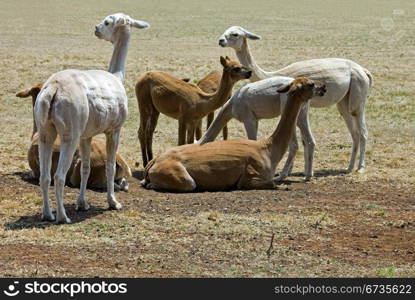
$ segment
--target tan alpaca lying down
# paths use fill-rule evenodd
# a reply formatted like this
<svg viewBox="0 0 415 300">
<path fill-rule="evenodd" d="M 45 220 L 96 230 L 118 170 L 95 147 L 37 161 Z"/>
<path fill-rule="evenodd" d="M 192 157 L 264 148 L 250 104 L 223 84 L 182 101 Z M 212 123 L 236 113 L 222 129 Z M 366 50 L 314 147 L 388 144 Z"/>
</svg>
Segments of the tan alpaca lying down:
<svg viewBox="0 0 415 300">
<path fill-rule="evenodd" d="M 91 154 L 90 158 L 91 166 L 90 177 L 89 175 L 87 186 L 91 188 L 106 188 L 106 171 L 105 166 L 106 156 L 106 147 L 105 142 L 97 139 L 92 139 L 91 146 Z M 131 171 L 128 165 L 121 155 L 117 153 L 116 158 L 115 189 L 119 190 L 128 191 L 128 185 L 127 178 L 131 177 Z M 35 121 L 33 127 L 31 145 L 28 151 L 28 161 L 34 178 L 39 180 L 40 174 L 38 146 L 38 136 Z M 81 179 L 81 161 L 78 147 L 67 175 L 66 182 L 79 188 Z M 32 96 L 32 108 L 36 102 L 36 98 L 42 87 L 42 84 L 37 84 L 28 90 L 22 91 L 16 94 L 17 97 L 24 98 Z M 52 178 L 56 170 L 59 158 L 60 148 L 60 140 L 58 136 L 53 145 L 53 151 L 51 171 Z"/>
<path fill-rule="evenodd" d="M 326 90 L 325 86 L 306 78 L 297 78 L 289 84 L 278 89 L 278 93 L 287 93 L 286 105 L 277 128 L 269 138 L 257 141 L 244 139 L 239 139 L 224 141 L 217 141 L 204 144 L 190 144 L 172 148 L 149 162 L 144 172 L 144 179 L 141 184 L 147 188 L 162 189 L 185 192 L 197 189 L 204 190 L 223 190 L 232 188 L 243 189 L 261 189 L 274 187 L 274 174 L 276 166 L 286 151 L 295 128 L 299 112 L 302 106 L 314 96 L 323 96 Z"/>
</svg>

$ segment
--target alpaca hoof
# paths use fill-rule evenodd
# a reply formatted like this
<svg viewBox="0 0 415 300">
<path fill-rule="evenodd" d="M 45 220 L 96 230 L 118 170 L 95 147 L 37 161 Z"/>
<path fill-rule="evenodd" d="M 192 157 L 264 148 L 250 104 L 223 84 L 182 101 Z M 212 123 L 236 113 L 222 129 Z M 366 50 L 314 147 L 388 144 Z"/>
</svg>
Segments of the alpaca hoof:
<svg viewBox="0 0 415 300">
<path fill-rule="evenodd" d="M 61 216 L 63 217 L 58 217 L 56 220 L 56 224 L 71 224 L 72 220 L 71 222 L 71 219 L 66 216 Z"/>
<path fill-rule="evenodd" d="M 312 178 L 312 176 L 306 176 L 304 179 L 305 182 L 310 182 Z"/>
<path fill-rule="evenodd" d="M 350 167 L 346 169 L 345 168 L 344 173 L 348 174 L 352 172 L 353 170 L 353 168 L 350 168 Z"/>
<path fill-rule="evenodd" d="M 275 177 L 274 181 L 277 182 L 282 182 L 287 176 L 282 174 L 280 175 L 276 177 Z"/>
<path fill-rule="evenodd" d="M 147 181 L 148 180 L 144 179 L 140 181 L 140 186 L 144 187 L 145 188 L 146 188 L 147 182 Z"/>
<path fill-rule="evenodd" d="M 116 202 L 113 202 L 109 203 L 109 209 L 112 210 L 118 210 L 122 209 L 122 205 L 118 202 L 114 201 Z"/>
<path fill-rule="evenodd" d="M 76 211 L 88 211 L 90 209 L 90 205 L 86 203 L 78 203 L 76 206 Z"/>
<path fill-rule="evenodd" d="M 362 168 L 358 168 L 357 172 L 361 174 L 364 173 L 365 173 L 365 167 L 360 167 Z"/>
<path fill-rule="evenodd" d="M 53 214 L 48 214 L 50 215 L 44 214 L 42 214 L 41 219 L 43 221 L 55 221 L 55 218 Z"/>
</svg>

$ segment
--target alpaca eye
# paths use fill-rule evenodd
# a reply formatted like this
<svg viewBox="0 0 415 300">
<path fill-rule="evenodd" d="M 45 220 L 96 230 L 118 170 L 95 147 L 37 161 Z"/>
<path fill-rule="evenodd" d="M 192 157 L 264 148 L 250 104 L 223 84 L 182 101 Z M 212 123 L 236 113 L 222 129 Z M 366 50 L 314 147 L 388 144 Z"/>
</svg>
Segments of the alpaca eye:
<svg viewBox="0 0 415 300">
<path fill-rule="evenodd" d="M 239 67 L 235 67 L 233 70 L 236 72 L 240 72 L 241 70 L 241 68 Z"/>
<path fill-rule="evenodd" d="M 110 24 L 108 23 L 110 22 L 106 21 L 104 22 L 105 26 L 108 26 Z"/>
<path fill-rule="evenodd" d="M 230 34 L 234 37 L 238 37 L 240 35 L 236 33 L 232 33 L 234 34 Z"/>
</svg>

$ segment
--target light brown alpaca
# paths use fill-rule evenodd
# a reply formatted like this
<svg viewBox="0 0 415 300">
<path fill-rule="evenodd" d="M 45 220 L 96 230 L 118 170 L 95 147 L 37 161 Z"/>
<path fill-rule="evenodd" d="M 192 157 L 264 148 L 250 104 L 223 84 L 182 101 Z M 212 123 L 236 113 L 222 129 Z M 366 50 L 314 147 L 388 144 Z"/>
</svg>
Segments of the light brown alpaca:
<svg viewBox="0 0 415 300">
<path fill-rule="evenodd" d="M 296 125 L 299 112 L 302 106 L 314 96 L 323 96 L 326 91 L 325 86 L 318 84 L 307 78 L 297 78 L 289 84 L 278 89 L 279 93 L 288 93 L 288 99 L 280 121 L 275 131 L 269 138 L 257 141 L 244 139 L 239 139 L 224 141 L 217 141 L 204 144 L 194 144 L 175 147 L 169 150 L 152 160 L 145 169 L 143 185 L 148 188 L 161 189 L 184 192 L 192 191 L 196 189 L 205 190 L 223 190 L 232 188 L 243 189 L 257 189 L 274 188 L 273 176 L 276 167 L 286 151 Z"/>
<path fill-rule="evenodd" d="M 140 126 L 138 131 L 144 167 L 153 158 L 152 147 L 152 138 L 160 112 L 179 121 L 179 130 L 178 145 L 182 145 L 186 143 L 193 143 L 195 129 L 200 120 L 207 115 L 222 106 L 228 99 L 230 93 L 235 83 L 240 80 L 250 78 L 251 72 L 238 62 L 232 61 L 227 57 L 221 57 L 220 61 L 223 67 L 223 70 L 218 90 L 214 93 L 205 93 L 196 85 L 182 80 L 165 72 L 154 71 L 145 73 L 139 78 L 135 88 L 140 114 Z"/>
<path fill-rule="evenodd" d="M 196 85 L 200 87 L 201 90 L 207 93 L 215 93 L 219 87 L 220 81 L 222 74 L 218 71 L 212 71 L 197 82 Z M 202 137 L 202 120 L 200 120 L 195 130 L 195 137 L 197 141 Z M 213 121 L 214 117 L 214 112 L 212 112 L 207 115 L 207 130 Z M 223 139 L 227 141 L 228 135 L 228 128 L 226 124 L 223 128 Z M 188 78 L 182 80 L 188 82 L 191 80 Z M 231 94 L 230 92 L 229 97 L 230 99 Z"/>
<path fill-rule="evenodd" d="M 92 139 L 91 146 L 91 171 L 87 185 L 90 188 L 106 188 L 106 172 L 105 168 L 106 154 L 106 147 L 103 141 L 96 139 Z M 34 178 L 39 180 L 40 174 L 38 146 L 38 137 L 36 124 L 34 121 L 31 140 L 31 145 L 28 151 L 28 161 Z M 131 176 L 131 171 L 128 165 L 121 155 L 116 153 L 116 160 L 115 189 L 128 191 L 128 184 L 126 179 Z M 79 152 L 79 149 L 77 149 L 67 175 L 66 182 L 74 186 L 80 186 L 81 176 L 81 160 Z M 22 91 L 17 93 L 16 96 L 21 98 L 32 97 L 32 107 L 34 107 L 36 100 L 38 94 L 42 88 L 42 84 L 35 84 L 31 89 Z M 60 138 L 58 136 L 54 143 L 53 148 L 51 172 L 52 177 L 56 170 L 59 158 L 60 150 Z"/>
</svg>

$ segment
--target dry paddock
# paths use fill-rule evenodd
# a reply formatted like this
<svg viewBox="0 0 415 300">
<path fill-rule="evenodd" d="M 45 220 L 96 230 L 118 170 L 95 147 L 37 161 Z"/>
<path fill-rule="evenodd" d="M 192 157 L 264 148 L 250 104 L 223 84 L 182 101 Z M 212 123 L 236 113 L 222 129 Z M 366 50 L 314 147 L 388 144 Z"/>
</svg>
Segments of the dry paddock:
<svg viewBox="0 0 415 300">
<path fill-rule="evenodd" d="M 410 1 L 357 1 L 243 1 L 122 1 L 21 1 L 3 0 L 0 18 L 4 21 L 0 29 L 0 125 L 2 129 L 0 141 L 0 276 L 120 276 L 195 277 L 364 276 L 415 276 L 415 165 L 414 161 L 415 109 L 415 75 L 414 3 Z M 149 191 L 138 186 L 142 175 L 141 156 L 137 139 L 138 114 L 134 91 L 135 80 L 142 72 L 157 69 L 195 80 L 220 67 L 219 55 L 235 56 L 234 51 L 217 47 L 217 38 L 229 25 L 241 25 L 263 36 L 262 40 L 250 43 L 253 54 L 264 69 L 275 70 L 292 62 L 315 57 L 345 57 L 357 61 L 372 72 L 376 81 L 366 106 L 369 132 L 366 174 L 344 174 L 351 148 L 351 141 L 345 125 L 335 107 L 311 110 L 311 122 L 317 145 L 315 160 L 315 178 L 309 183 L 302 182 L 302 148 L 297 157 L 294 174 L 274 190 L 254 191 L 205 192 L 182 194 Z M 152 24 L 150 30 L 133 32 L 127 65 L 126 88 L 130 103 L 130 114 L 122 133 L 120 150 L 134 170 L 129 193 L 119 192 L 116 197 L 124 206 L 121 211 L 107 211 L 104 191 L 87 190 L 92 209 L 88 212 L 75 213 L 74 206 L 78 190 L 66 187 L 65 205 L 73 224 L 57 226 L 40 220 L 41 199 L 38 183 L 31 180 L 26 157 L 31 131 L 31 104 L 13 96 L 17 91 L 46 80 L 51 73 L 67 68 L 106 69 L 111 53 L 110 45 L 93 37 L 93 26 L 107 15 L 119 10 Z M 176 144 L 177 137 L 177 121 L 161 116 L 155 135 L 154 147 L 157 154 Z M 275 119 L 260 122 L 260 136 L 268 136 L 278 123 Z M 242 124 L 232 120 L 229 131 L 232 138 L 245 136 Z M 275 240 L 270 250 L 271 235 Z"/>
</svg>

